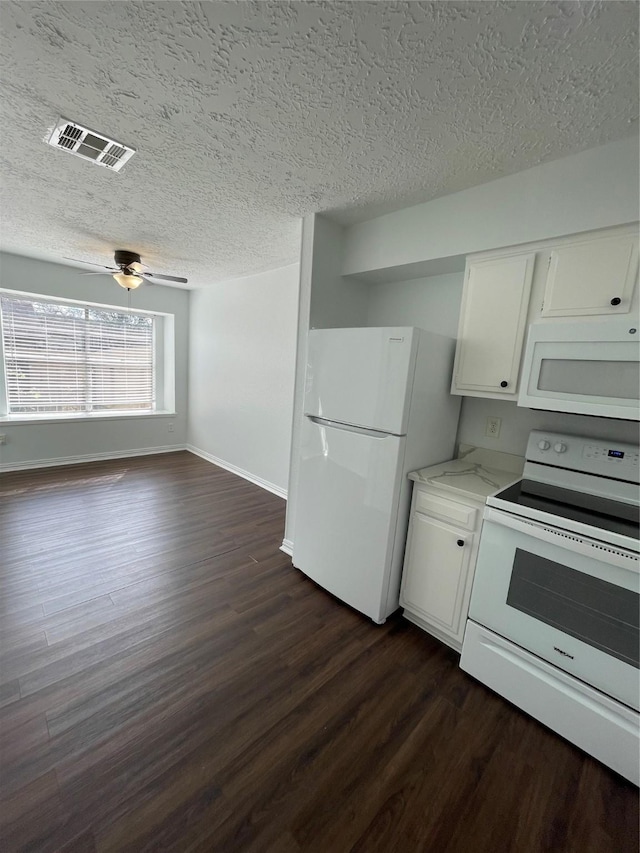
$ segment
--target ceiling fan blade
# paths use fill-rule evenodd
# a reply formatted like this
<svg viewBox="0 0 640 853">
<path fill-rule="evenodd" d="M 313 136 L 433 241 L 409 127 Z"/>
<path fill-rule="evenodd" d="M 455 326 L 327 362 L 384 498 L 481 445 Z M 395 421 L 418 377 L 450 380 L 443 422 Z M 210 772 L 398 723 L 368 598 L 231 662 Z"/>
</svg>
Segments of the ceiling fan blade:
<svg viewBox="0 0 640 853">
<path fill-rule="evenodd" d="M 151 273 L 153 272 L 143 271 L 145 272 L 139 273 L 145 277 L 152 278 L 180 283 L 186 283 L 189 281 L 185 278 L 165 275 L 157 274 Z"/>
<path fill-rule="evenodd" d="M 112 270 L 117 271 L 117 268 L 115 268 L 99 264 L 78 259 L 70 258 L 65 256 L 64 259 L 74 261 L 80 263 L 102 267 L 107 270 Z"/>
<path fill-rule="evenodd" d="M 84 276 L 103 275 L 109 275 L 113 274 L 110 271 L 106 270 L 103 272 L 93 272 L 79 273 L 80 276 Z"/>
</svg>

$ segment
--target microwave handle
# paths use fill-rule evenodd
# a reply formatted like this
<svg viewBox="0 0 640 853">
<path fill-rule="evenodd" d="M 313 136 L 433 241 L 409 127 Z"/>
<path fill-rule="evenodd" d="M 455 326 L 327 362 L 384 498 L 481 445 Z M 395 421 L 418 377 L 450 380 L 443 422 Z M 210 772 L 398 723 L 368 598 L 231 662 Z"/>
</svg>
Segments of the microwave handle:
<svg viewBox="0 0 640 853">
<path fill-rule="evenodd" d="M 484 513 L 484 520 L 500 525 L 556 546 L 566 548 L 571 551 L 599 561 L 640 575 L 640 567 L 638 554 L 616 547 L 570 532 L 561 530 L 533 521 L 525 520 L 491 507 L 486 507 Z"/>
</svg>

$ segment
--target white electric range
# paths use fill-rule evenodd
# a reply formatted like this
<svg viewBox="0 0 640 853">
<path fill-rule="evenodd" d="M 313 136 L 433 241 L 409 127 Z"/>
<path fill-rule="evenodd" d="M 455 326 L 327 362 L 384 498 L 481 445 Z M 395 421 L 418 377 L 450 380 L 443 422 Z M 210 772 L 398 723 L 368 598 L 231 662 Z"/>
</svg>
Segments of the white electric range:
<svg viewBox="0 0 640 853">
<path fill-rule="evenodd" d="M 522 480 L 487 499 L 468 621 L 460 664 L 462 668 L 527 712 L 636 784 L 640 782 L 639 738 L 640 652 L 639 613 L 639 446 L 534 430 L 529 438 Z"/>
</svg>

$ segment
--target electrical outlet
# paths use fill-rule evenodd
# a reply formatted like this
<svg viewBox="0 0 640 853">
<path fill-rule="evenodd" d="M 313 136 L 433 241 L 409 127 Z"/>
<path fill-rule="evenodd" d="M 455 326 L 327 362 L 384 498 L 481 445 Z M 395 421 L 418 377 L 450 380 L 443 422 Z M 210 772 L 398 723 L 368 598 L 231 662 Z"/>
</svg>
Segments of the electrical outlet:
<svg viewBox="0 0 640 853">
<path fill-rule="evenodd" d="M 486 418 L 485 436 L 498 439 L 500 433 L 501 423 L 501 418 L 491 416 Z"/>
<path fill-rule="evenodd" d="M 173 422 L 169 422 L 168 427 L 168 431 L 169 433 L 173 433 L 174 431 L 174 424 Z"/>
<path fill-rule="evenodd" d="M 0 445 L 5 445 L 6 443 L 6 434 L 0 434 Z"/>
</svg>

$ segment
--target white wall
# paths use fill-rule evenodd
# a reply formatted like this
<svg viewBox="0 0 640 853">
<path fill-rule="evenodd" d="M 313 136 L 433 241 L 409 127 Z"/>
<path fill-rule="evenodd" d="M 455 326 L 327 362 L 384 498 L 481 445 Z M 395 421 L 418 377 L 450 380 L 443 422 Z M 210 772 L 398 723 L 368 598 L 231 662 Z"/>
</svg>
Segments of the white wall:
<svg viewBox="0 0 640 853">
<path fill-rule="evenodd" d="M 457 336 L 458 322 L 464 275 L 460 272 L 446 275 L 434 276 L 410 281 L 368 285 L 367 326 L 416 326 L 436 333 L 453 337 Z"/>
<path fill-rule="evenodd" d="M 296 353 L 290 451 L 289 460 L 288 495 L 285 523 L 285 530 L 282 547 L 291 555 L 297 503 L 297 486 L 299 466 L 299 453 L 302 422 L 302 409 L 307 357 L 307 350 L 311 297 L 311 282 L 313 265 L 315 224 L 316 217 L 311 215 L 302 219 L 301 244 L 296 343 Z"/>
<path fill-rule="evenodd" d="M 344 238 L 345 228 L 321 215 L 317 215 L 306 219 L 307 229 L 312 229 L 312 264 L 309 272 L 310 302 L 307 328 L 350 328 L 365 325 L 369 287 L 361 281 L 342 279 Z"/>
<path fill-rule="evenodd" d="M 311 217 L 313 232 L 313 264 L 310 271 L 310 281 L 311 299 L 309 309 L 308 329 L 329 329 L 338 328 L 347 329 L 365 325 L 367 309 L 368 287 L 362 281 L 342 279 L 343 250 L 344 246 L 344 228 L 324 216 Z"/>
<path fill-rule="evenodd" d="M 7 444 L 0 447 L 0 469 L 9 469 L 122 456 L 184 448 L 186 440 L 187 396 L 187 343 L 189 300 L 189 291 L 157 285 L 144 285 L 131 294 L 131 307 L 171 315 L 175 323 L 175 414 L 74 420 L 61 422 L 0 424 L 0 432 L 7 435 Z M 3 253 L 0 257 L 0 287 L 16 291 L 122 307 L 127 306 L 127 293 L 108 276 L 82 276 L 79 268 Z M 174 431 L 169 432 L 170 423 Z"/>
<path fill-rule="evenodd" d="M 360 274 L 368 271 L 456 256 L 631 222 L 638 219 L 639 148 L 637 135 L 595 148 L 463 191 L 351 226 L 346 232 L 343 273 Z"/>
<path fill-rule="evenodd" d="M 294 264 L 280 269 L 216 284 L 191 292 L 191 315 L 189 331 L 189 412 L 188 445 L 191 450 L 279 494 L 285 495 L 288 483 L 294 384 L 298 300 L 299 264 Z"/>
</svg>

